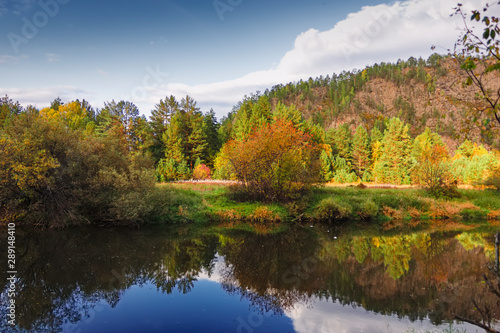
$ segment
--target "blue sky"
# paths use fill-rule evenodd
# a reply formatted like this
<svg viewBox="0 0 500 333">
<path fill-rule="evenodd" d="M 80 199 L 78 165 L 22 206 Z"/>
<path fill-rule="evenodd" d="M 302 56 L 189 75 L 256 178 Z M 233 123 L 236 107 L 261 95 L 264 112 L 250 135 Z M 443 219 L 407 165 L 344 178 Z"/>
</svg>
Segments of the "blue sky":
<svg viewBox="0 0 500 333">
<path fill-rule="evenodd" d="M 177 0 L 112 1 L 108 0 L 0 0 L 0 94 L 6 94 L 26 105 L 47 106 L 56 96 L 67 102 L 77 98 L 88 100 L 94 107 L 101 108 L 105 101 L 125 99 L 134 102 L 143 114 L 148 115 L 161 98 L 174 93 L 179 99 L 189 93 L 204 111 L 213 108 L 219 117 L 225 115 L 244 95 L 282 83 L 359 68 L 378 62 L 431 55 L 431 45 L 438 45 L 442 53 L 453 45 L 459 34 L 460 21 L 450 16 L 457 1 L 451 0 L 406 0 L 397 2 L 377 0 L 343 1 L 311 0 Z M 479 8 L 485 0 L 462 1 L 467 8 Z"/>
</svg>

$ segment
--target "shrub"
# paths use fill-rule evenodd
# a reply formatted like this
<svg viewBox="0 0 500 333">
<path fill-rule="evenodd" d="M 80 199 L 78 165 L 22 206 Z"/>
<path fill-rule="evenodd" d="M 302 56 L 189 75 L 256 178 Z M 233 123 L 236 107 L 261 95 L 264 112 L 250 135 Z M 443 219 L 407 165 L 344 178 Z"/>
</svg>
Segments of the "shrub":
<svg viewBox="0 0 500 333">
<path fill-rule="evenodd" d="M 464 209 L 460 212 L 460 216 L 465 220 L 486 220 L 489 214 L 485 211 L 480 209 Z"/>
<path fill-rule="evenodd" d="M 370 219 L 374 218 L 378 215 L 379 209 L 378 205 L 377 205 L 373 200 L 370 199 L 362 201 L 359 205 L 359 209 L 356 213 L 363 219 Z"/>
<path fill-rule="evenodd" d="M 168 159 L 161 159 L 158 164 L 156 170 L 156 176 L 158 181 L 162 182 L 166 182 L 178 180 L 183 180 L 191 178 L 191 173 L 187 165 L 186 160 L 179 163 L 173 158 Z"/>
<path fill-rule="evenodd" d="M 193 173 L 193 178 L 199 180 L 211 179 L 211 172 L 209 168 L 209 167 L 204 164 L 199 164 L 194 168 Z"/>
<path fill-rule="evenodd" d="M 436 144 L 430 148 L 425 149 L 418 155 L 418 162 L 412 173 L 413 178 L 415 183 L 422 185 L 428 193 L 435 197 L 457 197 L 459 196 L 456 185 L 455 177 L 450 172 L 450 165 L 448 162 L 448 152 L 444 146 L 440 144 Z"/>
<path fill-rule="evenodd" d="M 349 203 L 340 199 L 334 198 L 328 198 L 322 200 L 318 205 L 315 210 L 312 217 L 316 220 L 329 222 L 331 223 L 337 220 L 347 219 L 352 214 L 353 208 Z"/>
<path fill-rule="evenodd" d="M 6 208 L 10 211 L 16 212 L 16 217 L 30 223 L 56 227 L 85 222 L 102 224 L 135 223 L 144 222 L 153 210 L 148 200 L 148 195 L 154 188 L 154 171 L 152 161 L 144 155 L 130 151 L 127 142 L 112 134 L 104 136 L 89 134 L 82 130 L 69 128 L 62 120 L 55 118 L 44 118 L 35 113 L 16 116 L 3 131 L 0 140 L 0 180 L 3 185 L 0 190 L 0 212 Z"/>
<path fill-rule="evenodd" d="M 484 185 L 488 186 L 492 186 L 498 190 L 499 192 L 500 190 L 500 154 L 499 156 L 497 152 L 496 161 L 496 165 L 494 165 L 491 169 L 489 174 L 488 177 L 484 183 Z"/>
</svg>

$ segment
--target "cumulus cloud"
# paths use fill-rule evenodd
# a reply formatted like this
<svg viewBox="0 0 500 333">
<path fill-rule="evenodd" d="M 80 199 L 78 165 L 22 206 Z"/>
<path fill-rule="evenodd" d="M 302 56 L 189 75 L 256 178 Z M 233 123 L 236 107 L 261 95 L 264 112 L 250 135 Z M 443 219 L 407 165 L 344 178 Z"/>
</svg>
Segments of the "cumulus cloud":
<svg viewBox="0 0 500 333">
<path fill-rule="evenodd" d="M 74 86 L 55 86 L 39 89 L 34 89 L 0 88 L 1 95 L 7 95 L 12 99 L 22 101 L 23 106 L 32 105 L 39 108 L 48 106 L 48 103 L 58 97 L 59 97 L 66 102 L 81 98 L 81 96 L 92 96 L 89 92 Z"/>
<path fill-rule="evenodd" d="M 427 57 L 433 53 L 431 46 L 435 45 L 443 53 L 452 48 L 459 35 L 460 17 L 449 17 L 457 3 L 456 0 L 406 0 L 389 5 L 385 4 L 363 7 L 360 11 L 351 14 L 328 31 L 308 30 L 297 36 L 293 49 L 286 53 L 276 67 L 248 74 L 236 79 L 208 84 L 192 85 L 173 83 L 166 85 L 161 92 L 150 94 L 151 98 L 171 94 L 178 96 L 191 95 L 202 106 L 219 105 L 221 109 L 215 110 L 220 114 L 226 113 L 246 94 L 271 87 L 276 84 L 341 72 L 345 70 L 360 69 L 378 62 L 393 62 L 411 57 Z M 483 0 L 468 0 L 463 2 L 464 9 L 480 8 L 487 3 Z"/>
</svg>

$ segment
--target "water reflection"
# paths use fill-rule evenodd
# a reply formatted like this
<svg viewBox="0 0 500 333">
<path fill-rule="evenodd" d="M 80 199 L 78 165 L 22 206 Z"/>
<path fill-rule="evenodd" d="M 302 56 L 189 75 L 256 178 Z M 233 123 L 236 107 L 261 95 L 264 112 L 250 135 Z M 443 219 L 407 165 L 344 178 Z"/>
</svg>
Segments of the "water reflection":
<svg viewBox="0 0 500 333">
<path fill-rule="evenodd" d="M 487 264 L 494 256 L 494 239 L 493 234 L 450 232 L 418 233 L 402 235 L 341 235 L 335 238 L 328 233 L 320 233 L 298 228 L 279 235 L 253 235 L 245 233 L 210 234 L 191 236 L 157 228 L 140 230 L 80 229 L 53 231 L 17 230 L 17 259 L 18 275 L 16 303 L 18 330 L 58 332 L 70 324 L 91 318 L 105 305 L 111 308 L 117 307 L 124 295 L 136 286 L 154 286 L 161 294 L 184 295 L 193 294 L 202 279 L 219 283 L 227 296 L 236 297 L 248 303 L 252 313 L 269 316 L 294 318 L 295 330 L 299 330 L 301 314 L 307 312 L 323 320 L 329 312 L 349 311 L 341 306 L 360 307 L 371 312 L 351 312 L 352 316 L 372 317 L 372 313 L 413 321 L 429 319 L 436 325 L 453 320 L 454 314 L 478 319 L 471 301 L 475 300 L 480 307 L 487 303 L 496 317 L 499 309 L 496 297 L 487 291 L 481 279 Z M 233 320 L 234 331 L 242 327 L 240 322 Z M 7 276 L 2 271 L 1 280 L 5 289 Z M 6 257 L 1 256 L 0 265 L 6 267 Z M 220 299 L 210 299 L 215 304 L 222 301 L 223 295 Z M 327 325 L 348 325 L 341 321 Z M 314 330 L 306 323 L 301 323 L 309 331 Z M 219 319 L 228 321 L 221 312 Z M 7 329 L 3 320 L 0 328 Z M 192 302 L 202 302 L 193 298 Z"/>
</svg>

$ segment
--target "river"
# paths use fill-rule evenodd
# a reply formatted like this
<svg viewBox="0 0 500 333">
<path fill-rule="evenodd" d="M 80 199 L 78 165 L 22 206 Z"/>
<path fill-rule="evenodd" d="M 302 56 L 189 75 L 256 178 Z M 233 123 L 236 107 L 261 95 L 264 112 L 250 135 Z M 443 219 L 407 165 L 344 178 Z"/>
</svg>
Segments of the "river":
<svg viewBox="0 0 500 333">
<path fill-rule="evenodd" d="M 492 231 L 445 231 L 402 233 L 384 233 L 360 230 L 340 233 L 325 229 L 294 227 L 281 234 L 259 235 L 242 232 L 193 231 L 186 227 L 169 228 L 147 227 L 139 229 L 73 228 L 65 230 L 38 230 L 17 228 L 16 233 L 16 327 L 9 326 L 3 319 L 0 329 L 6 332 L 306 332 L 483 332 L 474 326 L 454 321 L 454 314 L 475 319 L 480 318 L 473 301 L 482 309 L 489 309 L 492 320 L 500 318 L 499 299 L 487 290 L 483 277 L 494 258 L 494 236 Z M 1 273 L 3 289 L 2 304 L 7 300 L 8 276 L 4 269 Z M 7 256 L 1 256 L 0 267 L 7 267 Z M 6 248 L 6 236 L 2 234 L 2 248 Z M 1 308 L 2 319 L 6 316 L 6 307 Z"/>
</svg>

